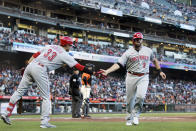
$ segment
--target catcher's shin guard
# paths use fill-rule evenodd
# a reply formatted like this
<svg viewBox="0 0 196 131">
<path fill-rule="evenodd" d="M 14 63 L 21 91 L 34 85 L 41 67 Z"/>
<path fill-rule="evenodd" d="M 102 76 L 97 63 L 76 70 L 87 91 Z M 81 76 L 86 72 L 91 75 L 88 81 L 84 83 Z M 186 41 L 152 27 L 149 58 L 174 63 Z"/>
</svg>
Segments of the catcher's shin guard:
<svg viewBox="0 0 196 131">
<path fill-rule="evenodd" d="M 89 99 L 87 97 L 85 100 L 84 98 L 81 108 L 82 115 L 84 115 L 84 116 L 88 115 L 89 109 Z"/>
</svg>

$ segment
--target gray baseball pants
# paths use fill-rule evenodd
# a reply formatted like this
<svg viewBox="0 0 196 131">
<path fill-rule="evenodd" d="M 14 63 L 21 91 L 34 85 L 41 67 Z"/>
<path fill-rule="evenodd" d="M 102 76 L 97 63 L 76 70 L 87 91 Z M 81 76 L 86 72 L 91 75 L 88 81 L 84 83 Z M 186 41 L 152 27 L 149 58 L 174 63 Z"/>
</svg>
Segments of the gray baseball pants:
<svg viewBox="0 0 196 131">
<path fill-rule="evenodd" d="M 28 89 L 28 88 L 33 82 L 34 80 L 37 84 L 37 86 L 40 92 L 40 94 L 43 100 L 42 105 L 41 120 L 41 124 L 45 124 L 46 123 L 50 120 L 49 116 L 50 106 L 50 93 L 48 76 L 47 69 L 45 66 L 38 64 L 38 62 L 31 62 L 26 68 L 24 72 L 23 76 L 18 88 L 11 97 L 9 105 L 6 111 L 5 110 L 5 115 L 10 116 L 12 111 L 14 107 L 13 104 L 14 106 L 17 102 L 24 94 Z"/>
</svg>

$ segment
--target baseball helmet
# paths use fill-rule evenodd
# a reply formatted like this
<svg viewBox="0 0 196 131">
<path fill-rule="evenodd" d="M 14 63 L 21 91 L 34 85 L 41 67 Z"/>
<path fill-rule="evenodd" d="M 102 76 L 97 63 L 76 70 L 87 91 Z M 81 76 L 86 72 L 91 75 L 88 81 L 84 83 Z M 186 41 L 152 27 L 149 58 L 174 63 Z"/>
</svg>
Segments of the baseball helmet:
<svg viewBox="0 0 196 131">
<path fill-rule="evenodd" d="M 135 32 L 137 33 L 134 33 L 133 38 L 133 40 L 137 38 L 139 38 L 143 39 L 143 34 L 139 32 Z"/>
<path fill-rule="evenodd" d="M 65 36 L 61 36 L 60 39 L 60 44 L 61 46 L 72 45 L 73 43 L 73 41 L 71 37 Z"/>
</svg>

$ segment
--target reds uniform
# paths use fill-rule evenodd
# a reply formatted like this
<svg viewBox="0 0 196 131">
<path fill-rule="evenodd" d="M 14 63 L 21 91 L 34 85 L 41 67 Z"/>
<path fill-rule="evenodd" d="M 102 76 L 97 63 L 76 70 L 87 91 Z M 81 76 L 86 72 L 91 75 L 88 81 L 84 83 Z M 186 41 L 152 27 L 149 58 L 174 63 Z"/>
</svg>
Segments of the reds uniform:
<svg viewBox="0 0 196 131">
<path fill-rule="evenodd" d="M 131 126 L 133 124 L 138 126 L 139 122 L 138 118 L 141 112 L 144 100 L 146 94 L 149 81 L 149 69 L 150 61 L 153 60 L 153 62 L 162 79 L 166 79 L 166 75 L 165 74 L 161 69 L 158 60 L 153 56 L 153 52 L 150 48 L 143 46 L 142 45 L 143 36 L 142 33 L 138 32 L 133 35 L 132 41 L 133 39 L 133 47 L 130 47 L 119 59 L 117 63 L 114 64 L 109 68 L 105 70 L 101 68 L 99 72 L 96 72 L 96 76 L 100 78 L 104 79 L 108 74 L 117 70 L 121 67 L 126 67 L 127 72 L 126 81 L 126 92 L 127 100 L 126 98 L 127 106 L 127 112 L 129 113 L 126 124 L 127 126 Z"/>
<path fill-rule="evenodd" d="M 85 70 L 85 67 L 81 65 L 71 56 L 65 50 L 62 46 L 66 45 L 67 44 L 72 45 L 72 41 L 71 38 L 67 37 L 63 37 L 61 40 L 61 46 L 57 45 L 51 45 L 38 52 L 33 55 L 34 58 L 31 63 L 27 66 L 25 70 L 21 81 L 18 88 L 11 97 L 10 99 L 9 106 L 8 106 L 6 111 L 5 112 L 2 116 L 2 118 L 6 124 L 11 124 L 8 118 L 11 114 L 12 110 L 13 110 L 16 103 L 24 94 L 28 89 L 29 86 L 34 80 L 37 84 L 37 86 L 40 92 L 40 94 L 43 100 L 42 104 L 41 121 L 41 128 L 50 128 L 57 127 L 48 123 L 49 119 L 50 103 L 50 93 L 48 76 L 48 72 L 56 69 L 66 64 L 70 67 L 71 67 L 75 66 L 78 70 L 83 71 L 87 71 L 89 73 L 87 69 Z"/>
<path fill-rule="evenodd" d="M 137 51 L 134 47 L 130 47 L 119 59 L 118 62 L 121 66 L 126 67 L 127 72 L 126 77 L 126 92 L 127 100 L 126 98 L 127 107 L 127 111 L 129 114 L 127 118 L 127 121 L 130 122 L 126 125 L 131 125 L 133 120 L 136 124 L 139 124 L 138 119 L 142 109 L 144 100 L 147 90 L 149 82 L 149 69 L 150 61 L 154 60 L 154 58 L 153 51 L 149 48 L 145 46 L 141 45 L 140 49 L 138 50 Z M 143 35 L 139 33 L 135 33 L 134 35 L 137 39 L 137 35 L 139 35 L 138 37 L 142 39 L 143 37 Z M 135 122 L 134 120 L 135 118 Z"/>
<path fill-rule="evenodd" d="M 132 113 L 134 106 L 135 104 L 137 108 L 134 110 L 138 116 L 140 112 L 143 104 L 144 99 L 146 94 L 149 81 L 149 70 L 150 60 L 152 60 L 153 56 L 152 50 L 150 48 L 143 46 L 142 46 L 139 52 L 137 51 L 132 47 L 125 52 L 119 59 L 118 61 L 122 66 L 126 67 L 127 72 L 126 79 L 126 85 L 127 107 L 127 111 L 130 113 Z M 136 102 L 134 102 L 134 101 L 136 97 Z"/>
</svg>

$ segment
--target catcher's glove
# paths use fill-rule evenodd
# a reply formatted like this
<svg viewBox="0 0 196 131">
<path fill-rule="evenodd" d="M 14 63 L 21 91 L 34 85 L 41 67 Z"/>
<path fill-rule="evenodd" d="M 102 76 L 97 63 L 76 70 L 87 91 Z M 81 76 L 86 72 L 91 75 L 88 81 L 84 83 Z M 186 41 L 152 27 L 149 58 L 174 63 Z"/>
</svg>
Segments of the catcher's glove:
<svg viewBox="0 0 196 131">
<path fill-rule="evenodd" d="M 104 71 L 100 70 L 99 71 L 95 73 L 95 76 L 98 78 L 103 80 L 106 79 L 107 76 L 102 74 Z"/>
</svg>

